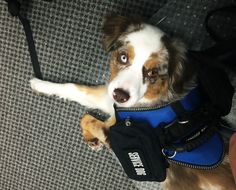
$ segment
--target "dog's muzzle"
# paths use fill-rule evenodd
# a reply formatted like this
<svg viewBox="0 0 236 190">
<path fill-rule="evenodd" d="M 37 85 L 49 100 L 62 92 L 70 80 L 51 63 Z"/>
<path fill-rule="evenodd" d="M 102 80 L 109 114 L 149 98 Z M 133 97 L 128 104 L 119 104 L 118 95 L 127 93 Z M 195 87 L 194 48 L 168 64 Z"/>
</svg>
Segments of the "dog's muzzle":
<svg viewBox="0 0 236 190">
<path fill-rule="evenodd" d="M 116 102 L 120 103 L 124 103 L 128 101 L 130 97 L 129 93 L 126 91 L 120 88 L 118 88 L 114 90 L 113 93 L 113 97 Z"/>
</svg>

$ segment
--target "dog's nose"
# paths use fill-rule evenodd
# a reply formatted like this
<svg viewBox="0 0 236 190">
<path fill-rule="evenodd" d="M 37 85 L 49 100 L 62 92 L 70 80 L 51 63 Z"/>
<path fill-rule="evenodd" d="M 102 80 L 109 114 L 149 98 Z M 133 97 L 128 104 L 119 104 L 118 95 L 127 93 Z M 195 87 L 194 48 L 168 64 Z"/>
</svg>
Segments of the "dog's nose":
<svg viewBox="0 0 236 190">
<path fill-rule="evenodd" d="M 124 103 L 128 101 L 130 97 L 129 93 L 124 90 L 120 88 L 118 88 L 113 91 L 113 96 L 114 100 L 115 100 L 119 103 Z"/>
</svg>

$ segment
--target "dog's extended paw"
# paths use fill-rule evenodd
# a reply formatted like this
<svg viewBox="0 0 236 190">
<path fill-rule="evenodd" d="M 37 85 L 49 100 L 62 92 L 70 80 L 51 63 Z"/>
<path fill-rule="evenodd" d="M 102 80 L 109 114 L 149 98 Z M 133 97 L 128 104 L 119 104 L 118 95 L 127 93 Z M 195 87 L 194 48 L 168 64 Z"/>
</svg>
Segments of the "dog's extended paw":
<svg viewBox="0 0 236 190">
<path fill-rule="evenodd" d="M 43 93 L 38 91 L 37 88 L 38 90 L 38 84 L 42 81 L 40 79 L 34 78 L 30 80 L 30 85 L 33 92 L 34 93 L 37 95 L 42 95 Z"/>
<path fill-rule="evenodd" d="M 104 146 L 104 145 L 101 141 L 96 138 L 91 138 L 93 139 L 90 139 L 86 142 L 91 149 L 95 151 L 100 151 Z"/>
<path fill-rule="evenodd" d="M 30 84 L 32 91 L 38 95 L 49 94 L 50 94 L 49 92 L 50 90 L 48 85 L 47 84 L 48 82 L 35 78 L 34 78 L 30 80 Z"/>
<path fill-rule="evenodd" d="M 92 150 L 97 151 L 101 150 L 103 148 L 104 144 L 97 138 L 92 135 L 88 130 L 84 129 L 83 130 L 83 137 L 86 144 L 87 142 L 87 144 Z"/>
<path fill-rule="evenodd" d="M 101 150 L 104 145 L 105 143 L 106 145 L 106 136 L 104 132 L 105 128 L 105 124 L 101 121 L 88 114 L 86 114 L 81 120 L 80 124 L 83 131 L 83 137 L 85 141 L 89 146 L 91 148 L 94 150 Z"/>
</svg>

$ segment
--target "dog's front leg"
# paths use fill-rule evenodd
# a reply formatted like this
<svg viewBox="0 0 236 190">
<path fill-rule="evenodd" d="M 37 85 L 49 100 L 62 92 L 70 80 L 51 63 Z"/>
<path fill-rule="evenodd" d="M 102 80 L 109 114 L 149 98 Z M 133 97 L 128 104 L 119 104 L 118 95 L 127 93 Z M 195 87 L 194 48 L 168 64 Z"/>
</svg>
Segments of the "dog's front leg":
<svg viewBox="0 0 236 190">
<path fill-rule="evenodd" d="M 48 95 L 55 95 L 59 97 L 78 102 L 79 103 L 84 106 L 95 109 L 99 109 L 111 115 L 114 113 L 112 100 L 109 97 L 107 91 L 107 87 L 105 86 L 94 86 L 92 87 L 69 83 L 62 84 L 45 81 L 35 78 L 30 81 L 31 87 L 36 93 Z"/>
<path fill-rule="evenodd" d="M 105 145 L 109 147 L 109 141 L 107 137 L 108 132 L 110 127 L 115 124 L 116 120 L 114 115 L 104 122 L 103 122 L 88 114 L 87 114 L 83 116 L 80 123 L 82 130 L 84 139 L 87 144 L 94 150 L 99 150 L 101 149 L 103 145 Z"/>
</svg>

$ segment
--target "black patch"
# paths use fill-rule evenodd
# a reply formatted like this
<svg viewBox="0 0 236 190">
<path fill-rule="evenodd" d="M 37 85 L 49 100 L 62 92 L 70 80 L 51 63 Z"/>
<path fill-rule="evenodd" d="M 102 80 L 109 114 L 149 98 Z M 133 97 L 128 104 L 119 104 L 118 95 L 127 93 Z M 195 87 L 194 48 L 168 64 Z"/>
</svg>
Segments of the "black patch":
<svg viewBox="0 0 236 190">
<path fill-rule="evenodd" d="M 161 182 L 166 179 L 166 168 L 168 167 L 168 163 L 163 155 L 161 150 L 161 146 L 158 138 L 156 137 L 155 132 L 149 125 L 148 123 L 138 122 L 132 121 L 128 127 L 126 122 L 120 121 L 110 128 L 108 136 L 110 143 L 112 149 L 116 155 L 129 178 L 140 181 L 156 181 Z"/>
</svg>

